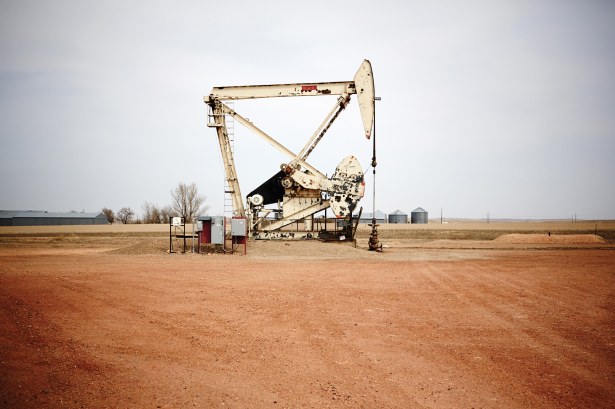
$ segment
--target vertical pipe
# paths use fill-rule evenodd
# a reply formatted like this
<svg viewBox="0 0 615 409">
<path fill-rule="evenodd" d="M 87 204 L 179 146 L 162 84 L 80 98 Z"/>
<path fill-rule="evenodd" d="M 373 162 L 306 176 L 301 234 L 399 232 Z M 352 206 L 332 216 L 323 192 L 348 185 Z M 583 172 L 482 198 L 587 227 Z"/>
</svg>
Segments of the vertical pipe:
<svg viewBox="0 0 615 409">
<path fill-rule="evenodd" d="M 186 253 L 186 239 L 185 222 L 185 218 L 182 217 L 183 226 L 183 253 Z"/>
</svg>

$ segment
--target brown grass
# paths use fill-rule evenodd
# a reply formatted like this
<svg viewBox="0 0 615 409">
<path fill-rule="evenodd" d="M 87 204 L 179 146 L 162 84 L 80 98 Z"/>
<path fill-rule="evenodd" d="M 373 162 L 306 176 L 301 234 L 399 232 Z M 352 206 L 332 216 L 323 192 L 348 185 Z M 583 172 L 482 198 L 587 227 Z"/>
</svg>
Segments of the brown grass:
<svg viewBox="0 0 615 409">
<path fill-rule="evenodd" d="M 548 221 L 549 222 L 498 222 L 494 223 L 478 222 L 453 222 L 444 224 L 438 223 L 432 223 L 424 225 L 402 224 L 382 224 L 377 227 L 380 239 L 409 239 L 432 240 L 493 240 L 503 235 L 510 234 L 546 234 L 550 233 L 559 235 L 596 234 L 610 243 L 615 243 L 615 221 L 578 222 L 580 223 Z M 360 225 L 356 233 L 357 238 L 367 238 L 371 232 L 371 227 L 364 225 Z"/>
<path fill-rule="evenodd" d="M 482 222 L 464 221 L 450 222 L 445 224 L 437 223 L 430 223 L 425 225 L 405 224 L 382 224 L 377 227 L 380 239 L 458 240 L 493 240 L 505 234 L 545 234 L 549 232 L 558 235 L 595 234 L 605 239 L 607 243 L 615 243 L 615 221 L 589 221 L 573 223 L 569 221 L 521 222 L 494 222 L 490 223 Z M 32 226 L 10 227 L 0 226 L 0 237 L 62 237 L 66 239 L 84 237 L 110 237 L 119 238 L 142 237 L 169 237 L 169 226 L 165 224 L 131 224 L 127 225 L 115 224 L 114 225 L 84 226 Z M 360 224 L 356 234 L 357 239 L 364 239 L 370 236 L 371 228 L 365 224 Z M 192 225 L 186 225 L 186 234 L 192 233 Z"/>
</svg>

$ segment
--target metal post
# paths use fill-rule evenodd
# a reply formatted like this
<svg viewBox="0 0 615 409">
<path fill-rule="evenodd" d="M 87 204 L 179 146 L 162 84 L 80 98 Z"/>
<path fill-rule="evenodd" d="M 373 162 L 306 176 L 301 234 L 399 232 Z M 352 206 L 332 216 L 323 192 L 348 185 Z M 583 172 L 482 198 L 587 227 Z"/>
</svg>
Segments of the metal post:
<svg viewBox="0 0 615 409">
<path fill-rule="evenodd" d="M 185 223 L 185 219 L 183 216 L 182 218 L 183 226 L 182 224 L 183 230 L 183 253 L 186 253 L 186 238 Z"/>
</svg>

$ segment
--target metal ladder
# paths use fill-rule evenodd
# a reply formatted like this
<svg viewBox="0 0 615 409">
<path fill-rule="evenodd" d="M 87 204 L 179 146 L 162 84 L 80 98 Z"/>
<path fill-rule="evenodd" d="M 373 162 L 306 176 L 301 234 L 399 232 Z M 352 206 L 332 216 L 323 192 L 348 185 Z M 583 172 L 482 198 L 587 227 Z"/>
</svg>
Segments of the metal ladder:
<svg viewBox="0 0 615 409">
<path fill-rule="evenodd" d="M 225 237 L 230 236 L 230 228 L 231 226 L 230 221 L 234 214 L 233 203 L 231 195 L 233 192 L 226 179 L 226 176 L 224 176 L 224 190 L 223 215 L 225 219 L 225 227 L 226 225 Z M 227 114 L 225 119 L 227 131 L 228 138 L 232 154 L 234 155 L 234 117 Z M 234 101 L 227 101 L 225 104 L 234 110 Z"/>
</svg>

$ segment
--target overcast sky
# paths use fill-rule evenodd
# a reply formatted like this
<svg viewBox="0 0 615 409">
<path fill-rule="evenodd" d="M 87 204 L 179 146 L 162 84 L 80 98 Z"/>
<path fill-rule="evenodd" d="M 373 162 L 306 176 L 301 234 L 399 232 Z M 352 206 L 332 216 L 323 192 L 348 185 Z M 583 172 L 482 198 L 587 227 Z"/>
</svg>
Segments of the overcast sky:
<svg viewBox="0 0 615 409">
<path fill-rule="evenodd" d="M 317 1 L 304 2 L 278 1 L 55 1 L 2 0 L 0 10 L 0 209 L 32 209 L 97 212 L 104 206 L 116 210 L 127 205 L 140 214 L 145 201 L 163 206 L 171 203 L 170 191 L 180 182 L 196 183 L 213 215 L 223 212 L 223 171 L 215 130 L 206 126 L 207 110 L 202 98 L 215 86 L 351 80 L 363 59 L 371 60 L 378 97 L 376 124 L 378 162 L 376 208 L 388 213 L 399 209 L 407 213 L 420 206 L 438 218 L 442 208 L 445 217 L 504 218 L 615 218 L 615 2 L 594 0 L 428 1 Z M 235 110 L 291 149 L 297 152 L 335 104 L 335 96 L 235 102 Z M 364 138 L 356 97 L 308 160 L 329 176 L 344 157 L 353 153 L 367 170 L 371 157 L 371 142 Z M 278 171 L 285 157 L 236 123 L 235 130 L 236 165 L 244 195 Z M 371 213 L 372 171 L 367 176 L 367 194 L 361 205 Z"/>
</svg>

